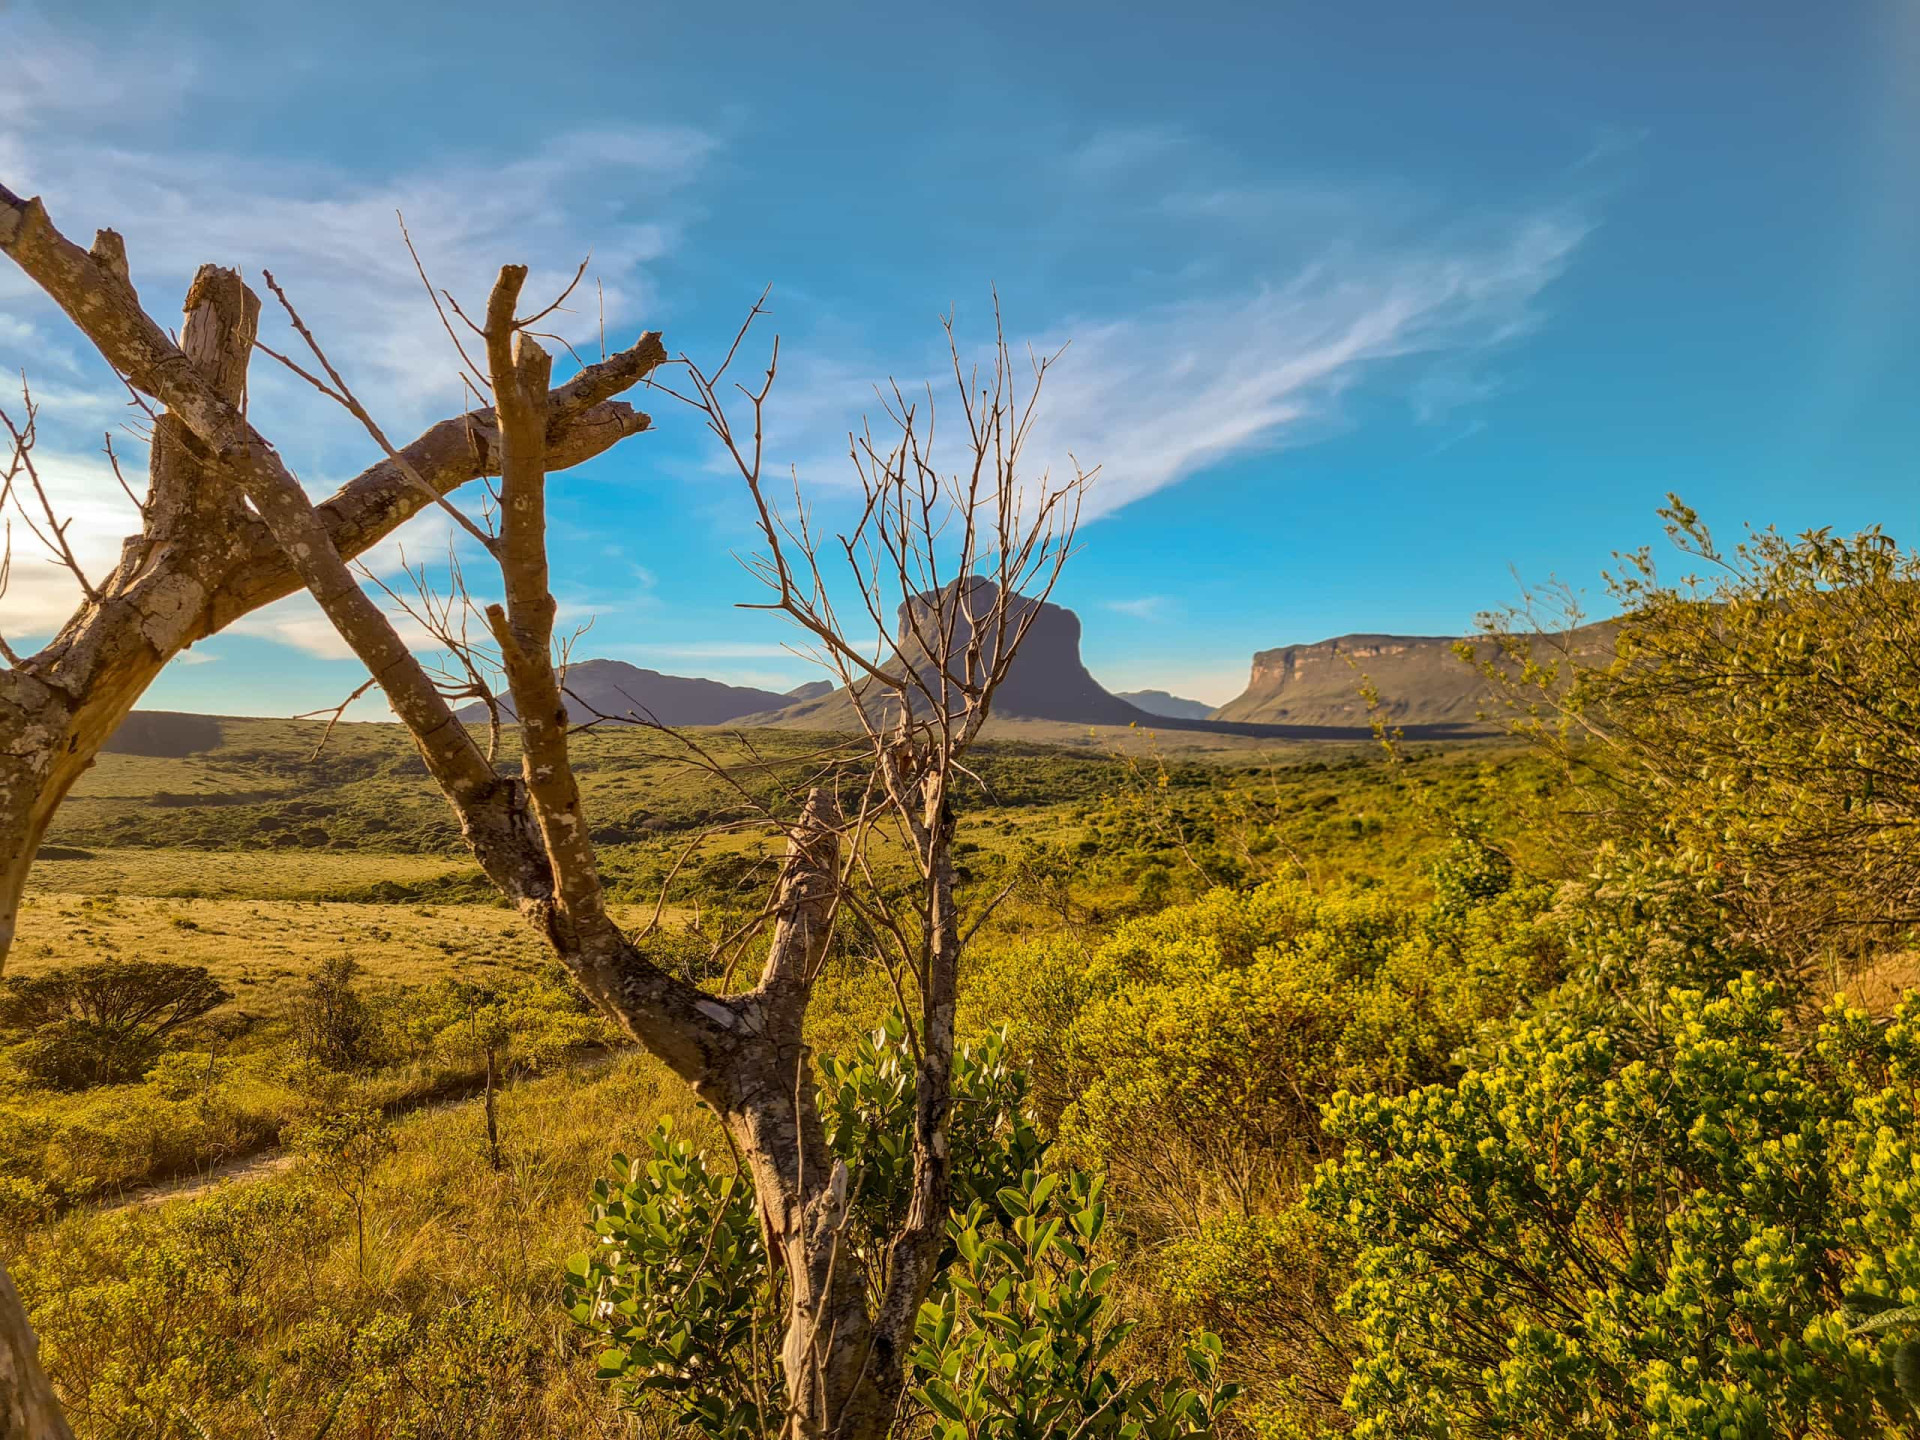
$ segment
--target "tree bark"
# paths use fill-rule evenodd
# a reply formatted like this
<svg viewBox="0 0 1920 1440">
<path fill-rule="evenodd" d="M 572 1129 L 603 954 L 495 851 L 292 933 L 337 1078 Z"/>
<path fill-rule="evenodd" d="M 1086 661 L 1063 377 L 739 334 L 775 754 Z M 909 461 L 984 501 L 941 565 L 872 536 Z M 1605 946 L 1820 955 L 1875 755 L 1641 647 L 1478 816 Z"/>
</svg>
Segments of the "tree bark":
<svg viewBox="0 0 1920 1440">
<path fill-rule="evenodd" d="M 19 1297 L 4 1268 L 0 1266 L 0 1440 L 72 1440 L 72 1434 L 37 1359 L 38 1347 Z"/>
<path fill-rule="evenodd" d="M 811 1439 L 831 1435 L 847 1440 L 878 1440 L 890 1427 L 895 1395 L 879 1388 L 871 1359 L 872 1330 L 861 1263 L 846 1245 L 849 1175 L 827 1144 L 804 1027 L 812 989 L 831 940 L 839 892 L 839 815 L 827 790 L 812 791 L 788 846 L 775 899 L 775 928 L 760 984 L 736 1002 L 748 1040 L 701 1090 L 727 1122 L 749 1163 L 771 1259 L 787 1273 L 787 1326 L 781 1358 L 789 1405 L 787 1433 Z"/>
</svg>

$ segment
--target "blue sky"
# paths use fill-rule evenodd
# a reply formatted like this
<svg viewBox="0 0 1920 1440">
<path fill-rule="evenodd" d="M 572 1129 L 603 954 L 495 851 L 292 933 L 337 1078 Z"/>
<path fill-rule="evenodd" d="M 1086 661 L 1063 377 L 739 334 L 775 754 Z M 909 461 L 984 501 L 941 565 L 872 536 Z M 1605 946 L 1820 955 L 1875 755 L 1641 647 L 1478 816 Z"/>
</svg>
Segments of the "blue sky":
<svg viewBox="0 0 1920 1440">
<path fill-rule="evenodd" d="M 1910 4 L 1489 5 L 597 6 L 283 5 L 42 5 L 0 3 L 0 180 L 43 197 L 69 232 L 121 228 L 149 308 L 167 316 L 199 260 L 275 269 L 391 431 L 408 434 L 462 404 L 453 364 L 393 224 L 400 208 L 437 279 L 472 297 L 506 259 L 559 278 L 591 248 L 614 338 L 658 326 L 674 350 L 713 357 L 765 284 L 784 353 L 771 442 L 832 517 L 847 491 L 836 448 L 881 379 L 934 373 L 945 309 L 977 340 L 996 285 L 1014 338 L 1070 346 L 1052 382 L 1042 449 L 1103 466 L 1083 544 L 1056 596 L 1083 616 L 1088 664 L 1112 688 L 1160 687 L 1221 703 L 1241 688 L 1252 650 L 1356 630 L 1458 633 L 1527 578 L 1592 584 L 1614 550 L 1658 539 L 1654 506 L 1676 489 L 1716 524 L 1883 526 L 1911 538 L 1920 349 L 1920 6 Z M 688 415 L 656 395 L 657 432 L 563 478 L 553 502 L 569 614 L 596 618 L 586 649 L 666 670 L 785 688 L 812 677 L 773 618 L 731 607 L 756 595 L 730 554 L 750 544 L 744 498 Z M 9 271 L 0 274 L 0 366 L 26 368 L 44 405 L 44 455 L 95 561 L 113 554 L 129 518 L 94 449 L 123 413 L 111 382 L 65 322 Z M 358 682 L 322 620 L 298 600 L 253 617 L 169 667 L 148 705 L 282 715 L 335 701 Z M 258 362 L 252 413 L 319 493 L 372 458 L 355 428 Z M 71 600 L 53 569 L 22 558 L 0 612 L 9 636 L 43 635 Z M 566 321 L 576 341 L 599 343 L 591 304 Z M 445 540 L 429 523 L 408 541 L 415 553 Z"/>
</svg>

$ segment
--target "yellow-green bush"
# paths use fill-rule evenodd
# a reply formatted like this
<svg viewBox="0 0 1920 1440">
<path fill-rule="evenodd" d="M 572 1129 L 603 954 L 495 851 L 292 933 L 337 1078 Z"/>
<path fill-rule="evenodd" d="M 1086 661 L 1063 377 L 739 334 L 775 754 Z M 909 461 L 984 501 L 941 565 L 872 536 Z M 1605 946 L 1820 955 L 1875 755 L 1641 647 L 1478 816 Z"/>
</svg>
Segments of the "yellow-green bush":
<svg viewBox="0 0 1920 1440">
<path fill-rule="evenodd" d="M 1662 1009 L 1646 1056 L 1628 1056 L 1607 1032 L 1551 1020 L 1522 1026 L 1491 1062 L 1458 1081 L 1397 1096 L 1339 1096 L 1327 1116 L 1345 1151 L 1319 1173 L 1311 1203 L 1358 1248 L 1355 1280 L 1343 1303 L 1361 1340 L 1347 1400 L 1360 1436 L 1652 1437 L 1656 1440 L 1762 1440 L 1770 1436 L 1877 1437 L 1914 1433 L 1920 1407 L 1920 1254 L 1914 1244 L 1920 1147 L 1920 995 L 1910 996 L 1889 1026 L 1838 1006 L 1813 1038 L 1790 1033 L 1782 988 L 1746 979 L 1718 998 L 1677 990 Z"/>
<path fill-rule="evenodd" d="M 1246 892 L 1223 890 L 1127 923 L 1090 950 L 1060 938 L 1013 948 L 984 964 L 973 978 L 974 1010 L 981 1017 L 1005 1016 L 1036 1079 L 1036 1094 L 1078 1157 L 1107 1167 L 1130 1195 L 1179 1195 L 1203 1210 L 1206 1183 L 1221 1184 L 1243 1212 L 1258 1209 L 1278 1176 L 1320 1150 L 1318 1108 L 1335 1090 L 1359 1086 L 1395 1090 L 1444 1077 L 1452 1055 L 1486 1019 L 1499 1019 L 1558 980 L 1564 957 L 1544 890 L 1512 890 L 1468 910 L 1405 906 L 1375 893 L 1323 896 L 1297 881 L 1275 881 Z"/>
</svg>

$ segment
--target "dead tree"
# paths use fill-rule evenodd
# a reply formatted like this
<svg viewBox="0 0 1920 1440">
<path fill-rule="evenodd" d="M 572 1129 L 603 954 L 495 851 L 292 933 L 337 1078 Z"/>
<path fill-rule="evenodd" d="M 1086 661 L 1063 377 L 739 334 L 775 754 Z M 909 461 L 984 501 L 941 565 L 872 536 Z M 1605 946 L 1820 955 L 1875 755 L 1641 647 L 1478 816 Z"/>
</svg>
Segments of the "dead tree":
<svg viewBox="0 0 1920 1440">
<path fill-rule="evenodd" d="M 154 418 L 147 492 L 117 566 L 107 576 L 83 576 L 32 466 L 33 416 L 24 410 L 12 423 L 0 464 L 6 503 L 37 519 L 56 560 L 77 572 L 83 599 L 51 643 L 34 655 L 22 655 L 0 642 L 0 967 L 13 938 L 23 885 L 47 826 L 71 786 L 169 660 L 242 616 L 323 578 L 312 564 L 295 564 L 303 552 L 343 560 L 361 553 L 426 506 L 501 467 L 500 422 L 490 406 L 444 420 L 372 465 L 318 506 L 310 506 L 266 442 L 247 427 L 242 406 L 260 306 L 233 271 L 203 266 L 188 291 L 178 343 L 142 309 L 119 235 L 103 230 L 86 251 L 59 234 L 39 200 L 24 200 L 0 185 L 0 248 L 68 314 L 135 392 L 165 406 Z M 648 417 L 617 399 L 665 358 L 658 335 L 651 335 L 541 396 L 543 460 L 550 471 L 575 466 L 648 427 Z M 0 1269 L 0 1440 L 64 1436 L 16 1295 Z"/>
<path fill-rule="evenodd" d="M 62 240 L 37 206 L 22 206 L 6 242 L 125 377 L 176 416 L 202 466 L 242 494 L 293 571 L 376 680 L 450 803 L 485 874 L 540 933 L 602 1011 L 689 1082 L 722 1116 L 746 1157 L 785 1282 L 788 1325 L 782 1349 L 792 1434 L 866 1440 L 889 1431 L 903 1389 L 917 1312 L 938 1264 L 950 1188 L 947 1130 L 958 958 L 973 925 L 955 901 L 952 798 L 964 761 L 1039 604 L 1020 589 L 1046 594 L 1069 550 L 1082 480 L 1026 485 L 1019 469 L 1043 365 L 1024 401 L 1004 342 L 986 386 L 954 369 L 967 431 L 953 475 L 943 479 L 930 454 L 931 414 L 900 403 L 889 412 L 902 438 L 883 450 L 868 435 L 854 450 L 868 500 L 858 525 L 838 542 L 861 578 L 862 610 L 877 621 L 889 588 L 902 599 L 901 633 L 870 659 L 835 619 L 803 515 L 789 531 L 759 487 L 758 420 L 774 371 L 754 398 L 756 444 L 749 458 L 732 441 L 713 377 L 691 366 L 697 402 L 740 460 L 770 547 L 760 567 L 779 587 L 771 605 L 801 623 L 842 676 L 861 681 L 853 700 L 871 757 L 853 806 L 820 786 L 790 829 L 787 857 L 770 907 L 773 931 L 759 983 L 742 994 L 710 994 L 660 966 L 610 916 L 569 752 L 570 729 L 556 656 L 544 498 L 557 414 L 568 389 L 550 390 L 550 360 L 518 314 L 524 267 L 504 267 L 486 308 L 483 336 L 496 417 L 499 533 L 462 521 L 498 565 L 502 600 L 483 609 L 520 729 L 520 774 L 501 774 L 377 602 L 358 586 L 333 531 L 232 397 L 219 393 L 139 310 L 118 269 Z M 893 936 L 900 982 L 917 990 L 919 1064 L 912 1208 L 873 1268 L 845 1250 L 847 1171 L 833 1163 L 814 1098 L 803 1025 L 843 899 Z M 919 878 L 910 904 L 880 893 L 871 839 L 891 822 Z M 310 380 L 375 427 L 288 306 L 324 378 Z M 237 301 L 250 317 L 258 305 L 236 279 Z"/>
<path fill-rule="evenodd" d="M 168 406 L 154 420 L 148 490 L 137 523 L 112 574 L 82 581 L 83 601 L 49 646 L 29 657 L 7 654 L 0 689 L 0 964 L 12 939 L 21 889 L 36 849 L 60 801 L 164 665 L 191 644 L 303 586 L 303 577 L 221 451 L 250 445 L 241 410 L 260 306 L 233 271 L 204 266 L 189 289 L 178 345 L 142 310 L 118 235 L 103 230 L 85 252 L 57 232 L 38 200 L 23 200 L 0 185 L 0 247 L 66 311 L 135 390 Z M 359 555 L 437 499 L 500 469 L 499 424 L 490 406 L 442 421 L 361 473 L 312 510 L 308 521 L 343 559 Z M 655 333 L 582 372 L 544 398 L 546 464 L 552 471 L 578 465 L 648 427 L 649 417 L 614 398 L 643 379 L 666 356 Z M 286 476 L 267 442 L 253 435 L 250 465 Z"/>
<path fill-rule="evenodd" d="M 764 549 L 744 562 L 770 597 L 749 607 L 780 612 L 800 630 L 810 656 L 836 676 L 864 753 L 855 803 L 849 803 L 850 859 L 840 901 L 865 921 L 907 1014 L 916 1070 L 909 1199 L 905 1221 L 874 1256 L 850 1256 L 838 1244 L 838 1177 L 816 1116 L 797 1111 L 801 1182 L 768 1192 L 756 1163 L 756 1187 L 796 1215 L 774 1226 L 791 1270 L 796 1264 L 790 1234 L 803 1241 L 798 1263 L 822 1272 L 861 1271 L 860 1302 L 834 1292 L 830 1314 L 793 1309 L 784 1358 L 790 1399 L 807 1434 L 869 1435 L 902 1394 L 918 1310 L 937 1274 L 951 1195 L 949 1125 L 959 964 L 965 946 L 1007 890 L 964 915 L 956 891 L 954 795 L 972 776 L 965 763 L 1030 627 L 1037 620 L 1071 551 L 1089 474 L 1076 468 L 1062 481 L 1026 473 L 1024 459 L 1050 359 L 1034 359 L 1026 384 L 999 328 L 985 372 L 964 366 L 950 320 L 946 333 L 959 435 L 948 457 L 936 454 L 933 389 L 911 403 L 897 385 L 882 394 L 884 444 L 870 426 L 851 438 L 850 457 L 862 498 L 854 525 L 830 538 L 816 534 L 796 481 L 792 511 L 781 513 L 764 479 L 764 411 L 777 373 L 778 341 L 757 390 L 735 385 L 751 413 L 738 430 L 729 414 L 724 376 L 747 330 L 712 376 L 683 359 L 692 403 L 731 458 L 753 502 Z M 830 1347 L 811 1367 L 795 1364 L 796 1350 Z M 909 884 L 883 868 L 904 859 Z M 851 1391 L 838 1371 L 858 1361 Z"/>
<path fill-rule="evenodd" d="M 1070 549 L 1083 477 L 1054 488 L 1019 473 L 1044 364 L 1023 401 L 1009 351 L 1000 343 L 988 384 L 953 369 L 965 428 L 956 475 L 937 469 L 930 451 L 931 411 L 889 406 L 898 440 L 883 449 L 867 434 L 853 449 L 866 500 L 858 522 L 839 540 L 868 621 L 898 598 L 902 626 L 885 653 L 868 658 L 836 619 L 803 514 L 789 530 L 764 497 L 758 459 L 734 443 L 715 375 L 684 360 L 696 405 L 739 463 L 769 548 L 755 566 L 833 670 L 850 680 L 865 760 L 852 787 L 815 786 L 788 831 L 788 850 L 768 913 L 773 929 L 758 984 L 738 995 L 706 992 L 664 969 L 610 919 L 570 754 L 571 726 L 555 643 L 542 450 L 549 359 L 518 315 L 524 268 L 505 267 L 486 306 L 484 352 L 501 422 L 500 530 L 483 541 L 497 568 L 502 601 L 482 607 L 494 653 L 460 658 L 466 676 L 498 667 L 520 727 L 520 779 L 496 776 L 421 663 L 408 655 L 379 609 L 321 596 L 342 635 L 376 675 L 453 805 L 487 873 L 538 929 L 604 1013 L 684 1077 L 723 1119 L 751 1171 L 771 1253 L 784 1276 L 786 1434 L 866 1440 L 889 1432 L 903 1391 L 916 1320 L 942 1250 L 950 1194 L 948 1119 L 959 954 L 973 926 L 955 900 L 953 789 L 1003 679 Z M 856 1256 L 846 1243 L 849 1175 L 827 1146 L 803 1030 L 842 903 L 891 936 L 894 979 L 918 995 L 918 1087 L 911 1208 L 882 1255 Z M 891 841 L 913 866 L 912 901 L 876 875 L 875 850 Z M 350 393 L 308 337 L 331 394 L 351 407 Z M 457 628 L 428 605 L 440 643 L 458 648 Z M 756 437 L 774 366 L 752 399 Z"/>
<path fill-rule="evenodd" d="M 887 412 L 899 439 L 883 449 L 867 434 L 853 449 L 866 500 L 857 524 L 839 540 L 868 621 L 898 597 L 901 631 L 871 660 L 837 622 L 803 513 L 789 530 L 763 495 L 758 460 L 734 443 L 714 376 L 685 361 L 696 404 L 739 463 L 769 548 L 756 568 L 829 665 L 848 680 L 866 755 L 851 803 L 829 785 L 815 786 L 788 832 L 788 849 L 767 915 L 773 928 L 759 982 L 742 994 L 709 993 L 662 967 L 611 919 L 570 754 L 571 725 L 555 638 L 545 498 L 549 358 L 519 315 L 525 267 L 506 266 L 491 293 L 482 334 L 502 434 L 498 531 L 478 535 L 497 568 L 501 601 L 481 606 L 494 652 L 460 659 L 466 676 L 499 668 L 520 730 L 520 777 L 502 777 L 453 715 L 447 695 L 367 596 L 334 588 L 338 562 L 318 555 L 316 597 L 407 724 L 490 878 L 538 930 L 602 1011 L 687 1080 L 724 1120 L 749 1167 L 786 1298 L 782 1362 L 788 1435 L 871 1440 L 890 1431 L 904 1387 L 916 1320 L 944 1244 L 950 1192 L 948 1122 L 959 954 L 972 927 L 955 900 L 953 790 L 992 701 L 1070 548 L 1083 477 L 1054 488 L 1019 473 L 1044 364 L 1023 399 L 1003 340 L 986 385 L 953 364 L 964 429 L 956 475 L 938 469 L 931 452 L 931 416 L 896 399 Z M 857 1256 L 846 1243 L 849 1175 L 827 1146 L 803 1030 L 842 903 L 892 937 L 895 981 L 918 992 L 918 1083 L 911 1207 L 882 1255 Z M 916 880 L 908 903 L 875 874 L 875 846 L 890 839 L 909 857 Z M 325 379 L 313 381 L 358 414 L 350 391 L 288 306 Z M 443 645 L 463 644 L 441 608 L 432 630 Z M 755 437 L 775 368 L 752 399 Z"/>
</svg>

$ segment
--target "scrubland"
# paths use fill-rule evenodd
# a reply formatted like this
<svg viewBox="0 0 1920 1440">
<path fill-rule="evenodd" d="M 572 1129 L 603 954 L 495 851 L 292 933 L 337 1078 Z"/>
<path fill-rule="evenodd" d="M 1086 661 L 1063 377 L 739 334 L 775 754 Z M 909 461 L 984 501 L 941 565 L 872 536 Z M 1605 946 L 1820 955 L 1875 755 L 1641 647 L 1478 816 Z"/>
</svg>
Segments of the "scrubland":
<svg viewBox="0 0 1920 1440">
<path fill-rule="evenodd" d="M 1913 681 L 1888 636 L 1920 632 L 1906 570 L 1887 575 L 1868 622 L 1836 600 L 1820 547 L 1760 556 L 1751 594 L 1634 594 L 1637 637 L 1601 674 L 1547 681 L 1508 743 L 1167 754 L 1006 743 L 986 753 L 957 847 L 969 896 L 1008 895 L 969 948 L 960 1017 L 982 1129 L 964 1162 L 951 1279 L 931 1307 L 907 1431 L 950 1437 L 1049 1433 L 1033 1400 L 1088 1381 L 1035 1360 L 1097 1354 L 1122 1388 L 1192 1373 L 1196 1409 L 1086 1410 L 1083 1434 L 1881 1436 L 1909 1433 L 1920 1392 L 1920 1272 L 1911 1241 L 1920 1185 L 1920 1006 L 1907 999 L 1911 744 L 1902 728 Z M 9 970 L 10 988 L 109 961 L 204 969 L 219 998 L 153 1044 L 137 1078 L 80 1084 L 15 1008 L 0 1099 L 0 1235 L 74 1425 L 83 1436 L 545 1436 L 751 1432 L 758 1287 L 771 1283 L 725 1138 L 681 1083 L 588 1012 L 514 914 L 490 902 L 396 732 L 352 726 L 317 760 L 299 726 L 233 721 L 219 750 L 179 760 L 109 756 L 52 835 Z M 710 943 L 762 897 L 774 858 L 766 835 L 738 826 L 681 861 L 691 837 L 733 818 L 727 794 L 650 734 L 591 735 L 587 770 L 623 920 L 670 962 L 722 989 Z M 810 1035 L 845 1152 L 883 1160 L 864 1116 L 899 1099 L 893 989 L 850 939 L 830 962 Z M 654 1271 L 594 1267 L 611 1236 L 652 1247 Z M 798 757 L 819 737 L 767 735 L 709 742 Z M 1088 1349 L 1056 1304 L 1069 1291 L 1087 1300 Z M 1042 1254 L 1054 1233 L 1079 1234 L 1069 1257 Z"/>
</svg>

